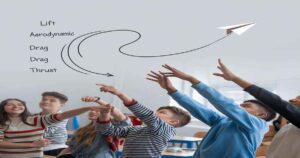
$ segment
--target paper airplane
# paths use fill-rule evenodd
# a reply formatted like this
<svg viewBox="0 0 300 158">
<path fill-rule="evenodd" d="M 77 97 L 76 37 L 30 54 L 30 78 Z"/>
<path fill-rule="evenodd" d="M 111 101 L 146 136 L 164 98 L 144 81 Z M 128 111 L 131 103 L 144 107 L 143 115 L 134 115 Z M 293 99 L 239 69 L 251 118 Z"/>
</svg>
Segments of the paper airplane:
<svg viewBox="0 0 300 158">
<path fill-rule="evenodd" d="M 246 31 L 255 25 L 257 23 L 245 23 L 241 24 L 227 26 L 219 27 L 219 29 L 223 29 L 226 30 L 226 34 L 228 35 L 232 33 L 233 32 L 239 35 L 243 34 Z"/>
</svg>

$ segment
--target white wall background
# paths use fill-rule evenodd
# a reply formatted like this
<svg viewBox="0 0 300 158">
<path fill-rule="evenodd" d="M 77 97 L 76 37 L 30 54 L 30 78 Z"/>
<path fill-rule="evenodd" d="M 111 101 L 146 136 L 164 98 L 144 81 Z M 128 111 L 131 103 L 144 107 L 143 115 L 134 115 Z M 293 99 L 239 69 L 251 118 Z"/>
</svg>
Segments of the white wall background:
<svg viewBox="0 0 300 158">
<path fill-rule="evenodd" d="M 41 92 L 54 90 L 64 93 L 71 99 L 63 109 L 69 109 L 84 105 L 79 98 L 85 95 L 98 95 L 126 111 L 121 105 L 117 98 L 99 92 L 94 83 L 105 83 L 114 85 L 143 103 L 152 109 L 169 104 L 170 99 L 166 93 L 155 84 L 145 79 L 149 70 L 157 70 L 161 69 L 160 65 L 167 63 L 193 74 L 210 84 L 217 87 L 232 87 L 236 86 L 211 75 L 216 69 L 217 58 L 222 58 L 224 62 L 239 75 L 262 86 L 273 88 L 284 98 L 288 99 L 300 94 L 299 80 L 300 76 L 299 31 L 300 26 L 299 17 L 300 13 L 299 6 L 300 2 L 295 0 L 291 1 L 268 0 L 264 1 L 254 0 L 245 2 L 232 0 L 220 1 L 214 1 L 192 0 L 188 1 L 178 0 L 151 1 L 139 0 L 108 1 L 100 0 L 96 1 L 90 0 L 53 0 L 49 1 L 27 0 L 0 1 L 0 17 L 1 21 L 0 30 L 1 67 L 0 100 L 15 97 L 26 100 L 31 111 L 39 112 L 38 104 Z M 199 47 L 224 35 L 223 30 L 217 30 L 216 27 L 245 22 L 256 22 L 257 25 L 241 36 L 233 35 L 223 41 L 212 46 L 192 53 L 176 56 L 150 59 L 129 57 L 118 53 L 118 47 L 126 42 L 127 38 L 135 38 L 132 34 L 124 34 L 101 37 L 97 36 L 89 43 L 83 46 L 83 51 L 86 58 L 78 62 L 94 71 L 114 74 L 116 76 L 110 78 L 93 74 L 84 75 L 74 71 L 64 65 L 60 57 L 60 53 L 63 46 L 79 35 L 98 30 L 129 29 L 136 30 L 142 34 L 142 40 L 126 48 L 128 52 L 140 55 L 156 55 L 162 52 L 176 52 Z M 76 32 L 74 37 L 40 38 L 29 37 L 31 32 L 50 32 Z M 30 71 L 29 67 L 52 68 L 58 68 L 57 73 L 34 73 Z M 30 45 L 49 46 L 49 52 L 28 50 Z M 49 57 L 49 63 L 30 62 L 30 57 Z M 41 27 L 40 21 L 56 21 L 55 26 Z M 200 129 L 194 129 L 187 133 L 179 130 L 180 135 L 191 135 Z M 86 123 L 84 114 L 81 120 L 82 125 Z"/>
</svg>

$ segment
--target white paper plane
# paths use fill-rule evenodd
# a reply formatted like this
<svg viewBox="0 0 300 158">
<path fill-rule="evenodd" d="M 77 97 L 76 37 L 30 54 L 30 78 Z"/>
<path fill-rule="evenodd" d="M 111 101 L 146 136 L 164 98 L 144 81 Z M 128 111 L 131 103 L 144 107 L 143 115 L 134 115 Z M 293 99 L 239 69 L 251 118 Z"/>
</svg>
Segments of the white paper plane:
<svg viewBox="0 0 300 158">
<path fill-rule="evenodd" d="M 219 29 L 221 29 L 226 30 L 226 34 L 228 35 L 232 33 L 233 32 L 239 35 L 243 34 L 246 31 L 255 25 L 257 23 L 245 23 L 241 24 L 234 25 L 219 27 Z"/>
</svg>

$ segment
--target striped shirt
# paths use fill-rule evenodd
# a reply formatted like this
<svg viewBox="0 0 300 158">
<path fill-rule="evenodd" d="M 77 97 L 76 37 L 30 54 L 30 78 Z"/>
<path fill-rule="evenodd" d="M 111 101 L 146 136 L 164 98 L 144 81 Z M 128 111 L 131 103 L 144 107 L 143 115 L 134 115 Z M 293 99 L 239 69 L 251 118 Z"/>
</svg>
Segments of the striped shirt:
<svg viewBox="0 0 300 158">
<path fill-rule="evenodd" d="M 150 158 L 158 158 L 161 156 L 161 152 L 167 147 L 169 141 L 175 134 L 175 128 L 167 123 L 156 117 L 154 112 L 142 105 L 133 100 L 133 101 L 130 105 L 126 105 L 135 115 L 145 123 L 145 126 L 137 126 L 117 127 L 110 123 L 112 122 L 98 122 L 96 126 L 96 130 L 106 135 L 110 135 L 122 137 L 126 137 L 123 150 L 123 157 L 128 158 L 128 157 L 133 158 L 131 157 L 141 158 L 145 157 Z"/>
<path fill-rule="evenodd" d="M 46 127 L 59 121 L 61 121 L 56 118 L 56 114 L 52 114 L 48 115 L 45 115 L 41 116 L 37 115 L 35 116 L 31 116 L 27 118 L 27 123 L 31 124 L 29 125 L 26 124 L 20 120 L 16 123 L 12 122 L 13 123 L 7 122 L 7 127 L 0 126 L 0 141 L 5 141 L 15 143 L 31 143 L 35 141 L 43 139 L 43 134 Z M 39 157 L 43 157 L 43 151 L 41 147 L 37 147 L 33 148 L 18 149 L 8 148 L 0 148 L 0 158 L 20 158 Z"/>
<path fill-rule="evenodd" d="M 49 125 L 45 130 L 44 134 L 44 138 L 47 139 L 49 139 L 51 142 L 52 143 L 42 149 L 45 151 L 56 150 L 56 149 L 67 148 L 66 142 L 68 138 L 67 127 L 68 119 L 64 119 L 66 120 L 63 120 L 54 124 Z M 36 115 L 43 115 L 40 113 Z M 58 113 L 62 113 L 60 110 Z"/>
</svg>

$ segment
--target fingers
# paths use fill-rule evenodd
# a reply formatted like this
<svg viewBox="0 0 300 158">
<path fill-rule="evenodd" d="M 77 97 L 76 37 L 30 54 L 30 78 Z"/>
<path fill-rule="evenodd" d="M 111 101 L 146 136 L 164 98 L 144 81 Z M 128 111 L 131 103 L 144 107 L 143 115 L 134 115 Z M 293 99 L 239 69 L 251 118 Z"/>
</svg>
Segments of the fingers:
<svg viewBox="0 0 300 158">
<path fill-rule="evenodd" d="M 110 87 L 111 87 L 111 86 L 104 84 L 96 84 L 100 89 L 101 92 L 108 92 Z"/>
<path fill-rule="evenodd" d="M 221 67 L 224 67 L 225 66 L 219 57 L 218 62 Z"/>
<path fill-rule="evenodd" d="M 80 99 L 84 102 L 92 102 L 96 99 L 95 98 L 94 96 L 85 96 Z"/>
<path fill-rule="evenodd" d="M 290 99 L 289 102 L 296 102 L 296 99 Z"/>
<path fill-rule="evenodd" d="M 153 78 L 158 79 L 159 77 L 159 76 L 151 74 L 146 74 L 149 76 Z M 152 71 L 151 72 L 152 74 Z"/>
<path fill-rule="evenodd" d="M 105 84 L 99 83 L 101 84 L 95 84 L 98 86 L 105 87 L 110 86 Z"/>
<path fill-rule="evenodd" d="M 165 64 L 161 66 L 171 71 L 175 71 L 176 69 L 167 64 Z"/>
<path fill-rule="evenodd" d="M 146 74 L 151 77 L 147 77 L 147 79 L 153 81 L 157 82 L 162 78 L 165 76 L 159 73 L 161 72 L 157 73 L 153 71 L 150 71 L 151 73 L 152 74 L 148 73 L 150 74 Z"/>
<path fill-rule="evenodd" d="M 218 68 L 220 69 L 227 69 L 227 66 L 226 68 L 225 63 L 224 65 L 220 58 L 219 57 L 218 61 L 219 65 Z M 219 68 L 219 67 L 220 67 L 221 68 Z"/>
<path fill-rule="evenodd" d="M 51 144 L 51 141 L 48 139 L 41 139 L 43 140 L 39 140 L 41 146 L 44 147 L 49 146 L 47 145 Z"/>
<path fill-rule="evenodd" d="M 218 64 L 221 65 L 222 65 L 222 62 L 220 58 L 218 58 Z"/>
<path fill-rule="evenodd" d="M 155 72 L 153 71 L 150 72 L 153 74 L 158 78 L 161 77 L 159 78 L 163 77 L 163 75 Z"/>
<path fill-rule="evenodd" d="M 47 139 L 44 139 L 44 143 L 47 145 L 51 144 L 51 140 Z"/>
<path fill-rule="evenodd" d="M 173 75 L 175 73 L 169 72 L 164 72 L 158 71 L 161 73 L 159 74 L 168 75 Z"/>
<path fill-rule="evenodd" d="M 223 77 L 224 79 L 224 75 L 220 73 L 214 73 L 212 74 L 216 76 Z"/>
<path fill-rule="evenodd" d="M 159 81 L 148 77 L 146 79 L 156 82 L 157 82 Z"/>
</svg>

